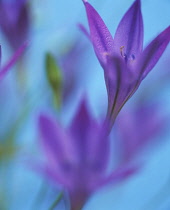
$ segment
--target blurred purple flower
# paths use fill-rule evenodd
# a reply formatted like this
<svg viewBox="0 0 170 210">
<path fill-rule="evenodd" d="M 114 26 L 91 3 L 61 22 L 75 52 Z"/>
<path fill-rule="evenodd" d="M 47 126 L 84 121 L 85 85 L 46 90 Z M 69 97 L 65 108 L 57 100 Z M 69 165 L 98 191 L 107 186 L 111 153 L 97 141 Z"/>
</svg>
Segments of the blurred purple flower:
<svg viewBox="0 0 170 210">
<path fill-rule="evenodd" d="M 87 47 L 86 47 L 84 42 L 80 38 L 76 38 L 75 40 L 70 43 L 67 43 L 56 58 L 51 54 L 49 53 L 46 54 L 46 63 L 45 61 L 46 67 L 47 79 L 53 91 L 53 94 L 57 108 L 62 108 L 60 107 L 66 108 L 66 106 L 68 106 L 71 101 L 72 97 L 76 95 L 80 89 L 79 87 L 82 86 L 82 82 L 84 82 L 86 71 L 84 71 L 85 66 L 83 61 L 87 51 Z"/>
<path fill-rule="evenodd" d="M 110 144 L 106 134 L 107 130 L 103 124 L 99 124 L 93 119 L 88 111 L 85 100 L 83 100 L 70 126 L 64 130 L 56 121 L 42 114 L 39 119 L 39 125 L 42 138 L 42 144 L 48 160 L 42 170 L 48 177 L 53 179 L 57 183 L 64 187 L 68 192 L 70 199 L 71 210 L 80 210 L 83 206 L 91 194 L 99 188 L 110 182 L 117 182 L 125 179 L 137 170 L 137 166 L 121 165 L 115 169 L 108 172 L 108 166 L 110 162 Z"/>
<path fill-rule="evenodd" d="M 30 17 L 28 5 L 27 0 L 1 0 L 0 3 L 0 26 L 8 41 L 12 48 L 15 50 L 24 42 L 27 40 L 30 26 Z"/>
<path fill-rule="evenodd" d="M 90 39 L 93 45 L 96 54 L 100 63 L 104 70 L 105 79 L 108 95 L 108 104 L 107 117 L 110 121 L 112 126 L 118 113 L 126 102 L 135 92 L 138 88 L 142 80 L 143 80 L 156 64 L 166 48 L 170 40 L 170 27 L 168 27 L 162 32 L 143 50 L 143 23 L 141 11 L 141 5 L 140 0 L 136 0 L 130 8 L 126 13 L 120 22 L 116 31 L 115 35 L 113 39 L 108 29 L 98 13 L 88 2 L 84 0 L 84 4 L 86 9 L 90 31 Z"/>
<path fill-rule="evenodd" d="M 14 54 L 6 64 L 1 68 L 0 69 L 0 80 L 3 78 L 10 69 L 16 62 L 20 57 L 28 46 L 28 42 L 25 42 Z M 0 47 L 0 62 L 1 60 L 1 45 Z"/>
<path fill-rule="evenodd" d="M 135 160 L 134 156 L 138 155 L 148 146 L 152 143 L 156 143 L 155 140 L 156 137 L 159 136 L 165 127 L 169 119 L 165 119 L 165 117 L 161 116 L 159 111 L 161 107 L 157 104 L 149 104 L 145 102 L 146 103 L 138 104 L 137 108 L 132 110 L 122 112 L 119 116 L 117 120 L 116 127 L 118 131 L 119 135 L 119 147 L 118 151 L 120 151 L 120 158 L 122 162 L 126 162 L 130 160 Z"/>
<path fill-rule="evenodd" d="M 87 48 L 84 43 L 80 38 L 78 38 L 70 45 L 72 46 L 68 47 L 66 52 L 61 56 L 59 60 L 61 67 L 63 75 L 63 100 L 64 100 L 66 104 L 72 95 L 73 96 L 83 80 L 83 78 L 82 77 L 80 81 L 80 77 L 82 76 L 83 65 L 83 58 L 87 49 Z M 80 69 L 81 67 L 81 71 Z"/>
</svg>

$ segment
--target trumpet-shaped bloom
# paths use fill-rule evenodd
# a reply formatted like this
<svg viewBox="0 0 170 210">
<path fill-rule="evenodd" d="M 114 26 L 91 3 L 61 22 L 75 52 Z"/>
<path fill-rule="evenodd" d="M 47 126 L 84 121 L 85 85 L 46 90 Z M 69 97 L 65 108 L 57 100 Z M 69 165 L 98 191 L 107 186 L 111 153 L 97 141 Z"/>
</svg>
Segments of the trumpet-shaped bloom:
<svg viewBox="0 0 170 210">
<path fill-rule="evenodd" d="M 121 152 L 120 157 L 121 155 L 121 161 L 126 162 L 131 159 L 134 159 L 134 156 L 139 155 L 144 149 L 145 148 L 150 144 L 154 142 L 156 136 L 159 136 L 165 127 L 168 119 L 164 119 L 166 118 L 162 116 L 161 117 L 159 112 L 160 108 L 157 104 L 152 104 L 152 105 L 145 102 L 146 103 L 138 104 L 138 106 L 134 109 L 129 111 L 125 111 L 120 114 L 117 121 L 116 126 L 117 129 L 119 134 L 119 144 Z"/>
<path fill-rule="evenodd" d="M 106 134 L 107 130 L 103 124 L 100 124 L 93 119 L 88 111 L 85 100 L 83 100 L 71 124 L 67 129 L 63 129 L 56 121 L 45 115 L 41 115 L 39 121 L 39 125 L 42 138 L 41 142 L 48 160 L 43 169 L 44 172 L 57 183 L 63 186 L 67 191 L 70 197 L 71 210 L 80 210 L 90 195 L 100 187 L 112 181 L 116 182 L 126 178 L 136 170 L 135 166 L 121 165 L 112 171 L 108 172 L 108 166 L 110 157 L 109 142 Z"/>
<path fill-rule="evenodd" d="M 141 11 L 141 5 L 140 0 L 136 0 L 130 8 L 123 17 L 119 24 L 115 34 L 114 38 L 113 38 L 104 22 L 100 16 L 97 12 L 88 2 L 84 0 L 84 4 L 86 9 L 90 31 L 90 39 L 93 45 L 96 54 L 100 63 L 104 70 L 104 73 L 108 96 L 108 107 L 107 116 L 111 123 L 112 126 L 116 117 L 119 112 L 128 99 L 133 95 L 139 86 L 141 82 L 153 68 L 156 64 L 166 48 L 170 40 L 170 26 L 168 27 L 162 32 L 143 50 L 143 23 Z"/>
<path fill-rule="evenodd" d="M 6 64 L 1 68 L 0 69 L 0 80 L 3 78 L 10 69 L 16 62 L 20 57 L 23 53 L 27 47 L 28 46 L 28 42 L 25 42 L 14 54 Z M 1 46 L 0 48 L 0 62 L 1 60 Z"/>
<path fill-rule="evenodd" d="M 27 0 L 11 0 L 9 1 L 5 0 L 1 0 L 0 3 L 0 27 L 7 39 L 9 43 L 14 50 L 18 49 L 18 48 L 21 44 L 27 40 L 30 26 L 30 17 L 29 10 L 27 2 Z"/>
</svg>

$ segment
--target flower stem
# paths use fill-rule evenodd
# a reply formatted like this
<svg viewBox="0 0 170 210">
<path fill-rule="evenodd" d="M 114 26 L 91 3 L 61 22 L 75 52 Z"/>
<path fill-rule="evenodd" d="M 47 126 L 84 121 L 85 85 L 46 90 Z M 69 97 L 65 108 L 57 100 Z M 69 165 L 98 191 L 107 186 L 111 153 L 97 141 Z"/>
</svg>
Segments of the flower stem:
<svg viewBox="0 0 170 210">
<path fill-rule="evenodd" d="M 54 210 L 54 209 L 61 200 L 62 200 L 63 196 L 63 192 L 61 192 L 54 201 L 50 207 L 49 210 Z"/>
</svg>

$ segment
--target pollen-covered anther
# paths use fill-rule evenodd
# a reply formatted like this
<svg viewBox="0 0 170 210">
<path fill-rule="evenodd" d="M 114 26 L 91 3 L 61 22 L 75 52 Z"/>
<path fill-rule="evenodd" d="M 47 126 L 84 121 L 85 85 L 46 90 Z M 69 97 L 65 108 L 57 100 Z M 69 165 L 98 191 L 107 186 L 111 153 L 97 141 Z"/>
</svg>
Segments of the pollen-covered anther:
<svg viewBox="0 0 170 210">
<path fill-rule="evenodd" d="M 120 48 L 120 53 L 123 58 L 127 61 L 134 61 L 135 59 L 135 58 L 134 54 L 129 55 L 124 52 L 124 48 L 126 47 L 122 46 Z"/>
<path fill-rule="evenodd" d="M 121 46 L 120 49 L 120 53 L 123 58 L 126 58 L 127 57 L 125 53 L 124 52 L 124 46 Z"/>
</svg>

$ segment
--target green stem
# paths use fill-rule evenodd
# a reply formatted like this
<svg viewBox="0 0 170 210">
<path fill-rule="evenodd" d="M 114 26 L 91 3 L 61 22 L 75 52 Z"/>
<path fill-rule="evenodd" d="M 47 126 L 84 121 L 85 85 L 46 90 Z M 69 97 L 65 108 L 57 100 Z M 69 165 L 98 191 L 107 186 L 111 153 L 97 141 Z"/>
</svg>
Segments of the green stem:
<svg viewBox="0 0 170 210">
<path fill-rule="evenodd" d="M 54 201 L 52 205 L 50 206 L 49 210 L 54 210 L 54 209 L 62 199 L 63 197 L 63 192 L 61 192 Z"/>
<path fill-rule="evenodd" d="M 47 185 L 44 181 L 43 184 L 42 182 L 39 190 L 36 196 L 36 197 L 33 202 L 31 206 L 31 209 L 38 209 L 39 204 L 41 204 L 43 199 L 44 199 L 47 193 L 48 188 L 47 190 Z"/>
</svg>

